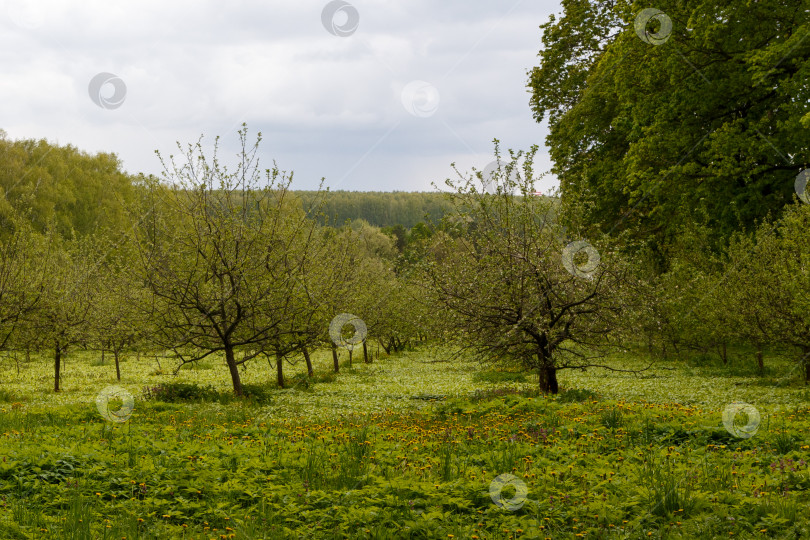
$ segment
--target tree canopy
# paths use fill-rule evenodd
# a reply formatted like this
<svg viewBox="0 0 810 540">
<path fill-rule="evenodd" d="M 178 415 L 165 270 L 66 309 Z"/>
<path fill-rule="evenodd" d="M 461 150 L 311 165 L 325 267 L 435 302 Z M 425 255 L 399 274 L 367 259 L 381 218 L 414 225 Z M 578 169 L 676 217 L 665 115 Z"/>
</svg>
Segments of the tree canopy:
<svg viewBox="0 0 810 540">
<path fill-rule="evenodd" d="M 628 231 L 627 247 L 647 248 L 661 269 L 666 267 L 667 254 L 684 227 L 693 222 L 709 226 L 712 244 L 721 244 L 735 229 L 749 230 L 769 213 L 777 215 L 792 196 L 794 177 L 810 164 L 810 87 L 806 84 L 810 71 L 810 13 L 807 2 L 761 1 L 658 2 L 653 13 L 627 1 L 563 0 L 563 14 L 544 24 L 540 65 L 529 73 L 530 102 L 536 120 L 549 122 L 547 142 L 561 188 L 563 208 L 579 217 L 586 230 L 610 233 Z"/>
</svg>

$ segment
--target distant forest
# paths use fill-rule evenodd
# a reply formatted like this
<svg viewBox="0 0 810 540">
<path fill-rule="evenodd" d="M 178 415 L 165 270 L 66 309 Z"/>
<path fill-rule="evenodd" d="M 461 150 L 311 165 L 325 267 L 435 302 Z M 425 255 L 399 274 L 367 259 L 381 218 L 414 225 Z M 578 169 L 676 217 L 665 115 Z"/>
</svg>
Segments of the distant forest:
<svg viewBox="0 0 810 540">
<path fill-rule="evenodd" d="M 445 194 L 434 192 L 368 192 L 331 191 L 320 194 L 324 199 L 323 212 L 326 219 L 331 225 L 343 225 L 348 219 L 355 220 L 362 219 L 375 226 L 383 228 L 401 225 L 408 229 L 420 222 L 438 222 L 450 208 L 450 202 Z M 300 197 L 306 208 L 319 193 L 314 191 L 296 191 L 295 194 Z"/>
<path fill-rule="evenodd" d="M 70 145 L 60 146 L 44 140 L 9 140 L 0 129 L 0 227 L 9 227 L 14 215 L 23 216 L 41 233 L 49 222 L 54 231 L 66 238 L 79 237 L 106 229 L 117 229 L 124 220 L 129 208 L 142 194 L 146 177 L 123 173 L 119 158 L 113 154 L 90 154 Z M 333 226 L 343 226 L 347 220 L 364 220 L 374 226 L 391 229 L 398 224 L 409 230 L 421 222 L 438 223 L 450 207 L 450 202 L 444 194 L 436 192 L 362 192 L 340 191 L 294 191 L 306 208 L 320 195 L 324 200 L 322 221 Z"/>
</svg>

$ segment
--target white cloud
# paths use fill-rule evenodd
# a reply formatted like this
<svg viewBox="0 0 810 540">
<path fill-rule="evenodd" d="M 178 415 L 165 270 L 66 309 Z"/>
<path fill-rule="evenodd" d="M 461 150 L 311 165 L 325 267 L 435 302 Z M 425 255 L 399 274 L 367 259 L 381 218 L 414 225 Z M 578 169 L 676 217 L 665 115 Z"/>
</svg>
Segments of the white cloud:
<svg viewBox="0 0 810 540">
<path fill-rule="evenodd" d="M 347 38 L 330 35 L 321 24 L 321 11 L 327 1 L 280 2 L 248 1 L 221 3 L 202 1 L 85 2 L 78 4 L 56 1 L 7 0 L 0 17 L 0 47 L 4 75 L 0 81 L 0 126 L 13 138 L 42 138 L 72 144 L 88 151 L 117 152 L 130 172 L 158 173 L 161 167 L 152 150 L 173 151 L 175 141 L 194 142 L 203 133 L 210 142 L 218 134 L 227 153 L 235 149 L 237 127 L 246 121 L 251 130 L 264 132 L 263 156 L 267 166 L 275 158 L 283 168 L 296 170 L 297 188 L 314 188 L 322 175 L 329 185 L 339 189 L 422 190 L 452 174 L 451 161 L 466 169 L 485 166 L 492 158 L 492 138 L 501 138 L 503 148 L 525 149 L 544 142 L 545 128 L 533 122 L 526 92 L 526 70 L 536 64 L 541 35 L 538 26 L 560 7 L 554 2 L 494 2 L 450 0 L 445 2 L 353 1 L 361 18 L 357 31 Z M 91 102 L 86 85 L 98 72 L 112 72 L 126 82 L 127 96 L 122 107 L 108 111 Z M 434 114 L 421 118 L 410 115 L 401 102 L 401 90 L 413 80 L 427 81 L 437 89 L 440 100 Z M 549 166 L 545 155 L 540 167 Z"/>
</svg>

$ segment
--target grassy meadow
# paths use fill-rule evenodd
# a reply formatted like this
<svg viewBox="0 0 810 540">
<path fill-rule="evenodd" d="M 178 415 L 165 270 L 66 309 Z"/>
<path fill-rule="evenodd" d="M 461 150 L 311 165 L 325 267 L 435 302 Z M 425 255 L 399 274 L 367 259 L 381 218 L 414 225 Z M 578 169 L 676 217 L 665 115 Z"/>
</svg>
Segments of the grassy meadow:
<svg viewBox="0 0 810 540">
<path fill-rule="evenodd" d="M 125 357 L 119 384 L 109 354 L 103 365 L 97 353 L 74 352 L 64 364 L 62 393 L 52 393 L 52 364 L 45 358 L 3 357 L 0 366 L 0 538 L 140 539 L 411 538 L 801 538 L 810 536 L 808 463 L 810 459 L 810 393 L 789 361 L 770 358 L 761 377 L 739 359 L 726 367 L 708 358 L 685 361 L 659 361 L 642 374 L 589 370 L 560 372 L 561 394 L 552 397 L 537 394 L 535 376 L 479 365 L 445 348 L 422 347 L 364 364 L 359 354 L 350 368 L 344 350 L 340 375 L 331 374 L 328 350 L 313 355 L 317 375 L 307 382 L 303 361 L 287 366 L 288 389 L 277 389 L 272 366 L 255 361 L 242 373 L 251 400 L 233 401 L 227 370 L 213 359 L 172 375 L 172 359 L 147 355 Z M 134 409 L 126 422 L 105 420 L 94 402 L 100 391 L 115 384 L 125 388 L 134 397 Z M 734 436 L 722 423 L 723 409 L 732 402 L 748 402 L 761 414 L 753 437 Z M 640 353 L 629 352 L 611 361 L 625 370 L 648 365 Z"/>
</svg>

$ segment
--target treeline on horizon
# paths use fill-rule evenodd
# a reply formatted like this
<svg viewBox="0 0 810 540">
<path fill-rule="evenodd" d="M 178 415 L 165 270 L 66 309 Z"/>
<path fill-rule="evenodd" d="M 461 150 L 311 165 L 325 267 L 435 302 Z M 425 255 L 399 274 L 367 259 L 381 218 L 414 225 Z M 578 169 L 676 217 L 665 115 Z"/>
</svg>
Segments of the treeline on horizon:
<svg viewBox="0 0 810 540">
<path fill-rule="evenodd" d="M 115 229 L 122 221 L 126 206 L 135 199 L 147 180 L 146 176 L 124 173 L 117 155 L 108 153 L 90 154 L 70 145 L 59 146 L 44 140 L 10 140 L 0 132 L 0 186 L 3 196 L 0 200 L 0 226 L 7 230 L 13 216 L 18 213 L 26 217 L 40 233 L 50 223 L 62 237 L 81 236 L 100 230 Z M 300 200 L 304 208 L 309 208 L 318 202 L 320 223 L 342 227 L 348 221 L 364 220 L 373 226 L 390 229 L 398 225 L 409 230 L 419 223 L 439 223 L 451 206 L 445 194 L 424 192 L 393 192 L 311 191 L 291 191 Z"/>
<path fill-rule="evenodd" d="M 402 191 L 386 192 L 361 192 L 340 190 L 323 192 L 309 191 L 293 191 L 299 197 L 307 208 L 318 198 L 322 199 L 322 207 L 323 219 L 326 223 L 342 225 L 348 220 L 362 219 L 375 226 L 383 228 L 399 225 L 409 229 L 420 223 L 437 223 L 449 212 L 450 204 L 445 194 L 436 192 L 406 192 Z"/>
</svg>

